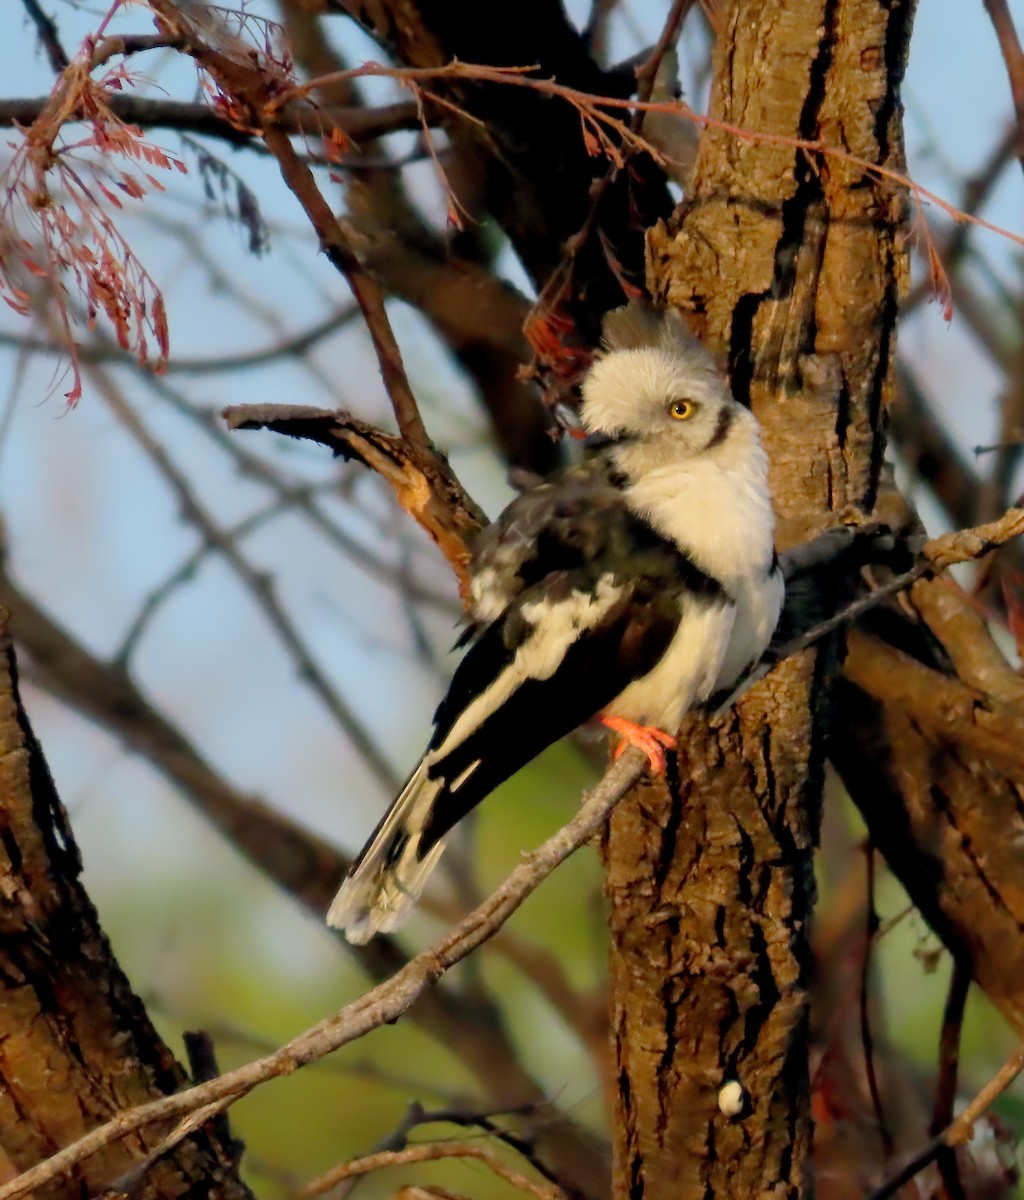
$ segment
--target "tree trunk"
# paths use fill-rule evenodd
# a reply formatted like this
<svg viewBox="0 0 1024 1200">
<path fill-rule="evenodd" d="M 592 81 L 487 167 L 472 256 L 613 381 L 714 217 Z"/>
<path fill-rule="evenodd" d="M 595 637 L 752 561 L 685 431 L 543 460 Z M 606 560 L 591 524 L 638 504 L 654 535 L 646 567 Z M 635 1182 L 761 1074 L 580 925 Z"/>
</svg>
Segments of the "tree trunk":
<svg viewBox="0 0 1024 1200">
<path fill-rule="evenodd" d="M 619 1083 L 615 1125 L 615 1196 L 637 1200 L 808 1195 L 811 1135 L 807 1054 L 808 920 L 814 896 L 812 853 L 817 837 L 833 648 L 787 661 L 722 721 L 698 714 L 684 725 L 678 786 L 647 785 L 616 811 L 606 839 L 607 886 L 612 908 L 612 1038 Z M 884 414 L 891 399 L 897 301 L 908 271 L 902 238 L 907 203 L 903 189 L 845 158 L 744 137 L 710 126 L 701 139 L 690 195 L 670 224 L 653 229 L 647 244 L 651 290 L 688 314 L 710 347 L 726 352 L 735 394 L 761 418 L 769 451 L 781 549 L 851 516 L 870 513 L 877 498 L 884 441 Z M 869 163 L 903 171 L 900 90 L 914 5 L 880 0 L 735 0 L 721 8 L 711 118 L 774 139 L 820 140 Z M 740 1084 L 735 1115 L 721 1111 L 721 1087 L 732 1080 Z"/>
</svg>

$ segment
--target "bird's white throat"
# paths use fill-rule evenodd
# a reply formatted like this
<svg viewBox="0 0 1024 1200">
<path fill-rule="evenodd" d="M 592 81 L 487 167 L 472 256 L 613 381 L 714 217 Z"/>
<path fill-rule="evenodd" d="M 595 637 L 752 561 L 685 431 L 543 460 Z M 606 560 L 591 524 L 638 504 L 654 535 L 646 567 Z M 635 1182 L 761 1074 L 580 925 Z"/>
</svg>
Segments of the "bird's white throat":
<svg viewBox="0 0 1024 1200">
<path fill-rule="evenodd" d="M 755 431 L 741 454 L 713 455 L 687 459 L 635 475 L 622 463 L 630 482 L 625 492 L 627 503 L 662 535 L 677 545 L 696 565 L 724 585 L 760 576 L 770 568 L 774 551 L 774 518 L 767 483 L 767 460 Z"/>
</svg>

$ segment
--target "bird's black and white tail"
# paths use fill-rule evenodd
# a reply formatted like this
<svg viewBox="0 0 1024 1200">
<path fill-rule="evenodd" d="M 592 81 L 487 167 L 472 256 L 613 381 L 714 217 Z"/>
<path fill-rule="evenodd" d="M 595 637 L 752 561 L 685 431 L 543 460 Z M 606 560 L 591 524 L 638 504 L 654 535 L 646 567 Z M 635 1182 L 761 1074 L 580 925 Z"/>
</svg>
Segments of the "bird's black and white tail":
<svg viewBox="0 0 1024 1200">
<path fill-rule="evenodd" d="M 426 881 L 444 849 L 447 839 L 443 837 L 430 846 L 421 857 L 420 847 L 438 796 L 446 788 L 443 778 L 429 778 L 427 758 L 419 765 L 357 859 L 344 881 L 327 914 L 328 924 L 343 931 L 348 941 L 354 944 L 364 944 L 378 932 L 389 932 L 402 923 L 418 899 Z"/>
</svg>

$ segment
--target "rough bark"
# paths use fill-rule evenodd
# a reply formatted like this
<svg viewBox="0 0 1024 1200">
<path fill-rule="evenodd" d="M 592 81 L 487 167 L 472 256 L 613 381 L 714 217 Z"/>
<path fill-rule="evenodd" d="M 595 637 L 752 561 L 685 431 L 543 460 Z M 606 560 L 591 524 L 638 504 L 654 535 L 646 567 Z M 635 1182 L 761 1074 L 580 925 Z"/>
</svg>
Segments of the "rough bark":
<svg viewBox="0 0 1024 1200">
<path fill-rule="evenodd" d="M 817 833 L 827 710 L 824 667 L 807 655 L 783 664 L 724 721 L 690 720 L 685 729 L 678 790 L 651 786 L 617 811 L 605 845 L 612 912 L 612 1037 L 619 1073 L 614 1195 L 631 1199 L 808 1195 L 810 1127 L 807 1052 L 808 919 L 813 899 L 811 856 Z M 737 398 L 753 407 L 765 429 L 782 547 L 805 538 L 844 515 L 870 512 L 876 499 L 884 440 L 883 415 L 892 395 L 896 307 L 907 269 L 901 236 L 906 204 L 901 190 L 847 161 L 709 128 L 701 138 L 691 196 L 669 226 L 652 231 L 648 244 L 651 289 L 688 313 L 708 344 L 726 353 Z M 722 9 L 711 117 L 767 135 L 821 141 L 891 169 L 903 169 L 899 95 L 913 5 L 871 0 L 736 0 Z M 719 1111 L 718 1091 L 730 1079 L 743 1087 L 744 1108 L 731 1120 Z"/>
<path fill-rule="evenodd" d="M 0 610 L 0 1013 L 0 1160 L 13 1175 L 34 1165 L 120 1111 L 176 1091 L 190 1082 L 158 1035 L 113 957 L 94 910 L 78 880 L 81 862 L 63 808 L 18 696 L 13 653 L 5 632 L 7 615 Z M 239 1199 L 250 1194 L 236 1176 L 238 1148 L 215 1121 L 175 1147 L 133 1178 L 133 1194 L 147 1199 L 193 1195 Z M 111 1146 L 82 1165 L 73 1175 L 35 1193 L 38 1198 L 100 1193 L 134 1170 L 169 1131 L 166 1125 L 153 1127 Z"/>
</svg>

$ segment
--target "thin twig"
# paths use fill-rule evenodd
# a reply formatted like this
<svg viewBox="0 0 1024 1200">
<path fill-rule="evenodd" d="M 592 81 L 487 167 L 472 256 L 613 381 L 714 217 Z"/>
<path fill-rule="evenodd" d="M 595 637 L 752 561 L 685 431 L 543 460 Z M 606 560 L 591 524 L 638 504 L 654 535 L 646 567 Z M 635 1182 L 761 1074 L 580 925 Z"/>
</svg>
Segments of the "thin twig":
<svg viewBox="0 0 1024 1200">
<path fill-rule="evenodd" d="M 503 1128 L 493 1118 L 500 1116 L 529 1116 L 537 1110 L 533 1104 L 519 1105 L 483 1112 L 475 1112 L 467 1107 L 427 1110 L 417 1100 L 410 1104 L 400 1123 L 368 1153 L 375 1155 L 389 1151 L 401 1151 L 410 1145 L 410 1133 L 427 1124 L 454 1124 L 464 1128 L 479 1128 L 505 1144 L 532 1165 L 535 1170 L 557 1188 L 561 1186 L 558 1179 L 534 1154 L 530 1143 Z M 345 1200 L 355 1189 L 363 1174 L 349 1172 L 331 1188 L 331 1200 Z M 306 1196 L 311 1185 L 298 1192 L 298 1196 Z"/>
<path fill-rule="evenodd" d="M 347 281 L 361 309 L 376 352 L 381 373 L 402 436 L 414 447 L 427 450 L 430 442 L 407 377 L 401 354 L 385 309 L 383 293 L 377 279 L 360 263 L 348 223 L 339 220 L 320 190 L 311 170 L 299 157 L 277 115 L 285 100 L 275 89 L 276 79 L 251 59 L 242 60 L 205 43 L 191 19 L 170 0 L 150 0 L 164 31 L 187 39 L 187 50 L 215 80 L 224 92 L 240 105 L 251 123 L 262 132 L 266 146 L 276 160 L 284 182 L 302 206 L 318 236 L 324 253 Z"/>
<path fill-rule="evenodd" d="M 182 1116 L 222 1101 L 233 1103 L 267 1080 L 293 1072 L 384 1025 L 395 1021 L 451 968 L 494 934 L 539 884 L 565 859 L 599 832 L 617 804 L 640 777 L 646 764 L 643 754 L 631 747 L 607 772 L 598 787 L 585 798 L 577 815 L 519 864 L 489 898 L 432 947 L 418 955 L 394 975 L 274 1052 L 210 1081 L 121 1113 L 0 1188 L 0 1200 L 16 1200 L 64 1175 L 97 1151 L 157 1121 Z"/>
<path fill-rule="evenodd" d="M 315 325 L 300 333 L 288 335 L 275 344 L 256 350 L 245 351 L 228 355 L 170 359 L 164 374 L 206 374 L 240 372 L 284 359 L 301 357 L 320 342 L 349 325 L 360 314 L 357 306 L 351 305 L 339 309 Z M 132 357 L 125 354 L 124 359 Z"/>
<path fill-rule="evenodd" d="M 111 1182 L 105 1190 L 105 1194 L 129 1196 L 138 1189 L 153 1166 L 183 1141 L 198 1131 L 210 1121 L 223 1114 L 230 1101 L 222 1099 L 196 1110 L 182 1119 L 174 1129 L 151 1151 L 129 1168 L 123 1175 Z"/>
<path fill-rule="evenodd" d="M 916 1155 L 895 1175 L 868 1196 L 866 1200 L 887 1200 L 938 1156 L 944 1148 L 960 1145 L 969 1140 L 972 1135 L 974 1123 L 1010 1085 L 1024 1069 L 1024 1044 L 1013 1052 L 996 1074 L 964 1109 L 962 1113 L 947 1126 L 945 1130 Z M 0 1200 L 4 1200 L 1 1191 Z"/>
<path fill-rule="evenodd" d="M 391 401 L 400 432 L 407 441 L 421 449 L 429 449 L 430 443 L 406 374 L 400 351 L 384 307 L 384 296 L 376 277 L 361 264 L 353 247 L 348 224 L 338 219 L 320 191 L 309 167 L 302 163 L 287 136 L 277 128 L 266 128 L 263 133 L 268 148 L 277 160 L 284 181 L 302 205 L 320 238 L 321 246 L 330 261 L 345 277 L 361 309 L 376 352 L 385 388 Z"/>
<path fill-rule="evenodd" d="M 869 1093 L 881 1142 L 887 1160 L 893 1155 L 894 1143 L 883 1106 L 875 1065 L 873 1038 L 870 1022 L 869 993 L 871 953 L 879 926 L 879 918 L 875 903 L 875 851 L 872 843 L 869 839 L 865 847 L 867 879 L 867 893 L 866 908 L 867 926 L 860 977 L 859 1000 L 859 1022 Z"/>
<path fill-rule="evenodd" d="M 683 23 L 696 0 L 674 0 L 672 7 L 664 23 L 659 37 L 649 56 L 635 71 L 638 83 L 637 99 L 642 106 L 649 102 L 653 93 L 657 75 L 665 55 L 678 40 Z M 637 107 L 631 125 L 632 133 L 641 134 L 646 113 L 644 108 Z"/>
<path fill-rule="evenodd" d="M 643 102 L 639 100 L 588 93 L 530 74 L 534 67 L 497 67 L 459 62 L 432 68 L 389 68 L 375 62 L 366 62 L 359 67 L 322 76 L 301 85 L 296 95 L 345 79 L 367 76 L 384 76 L 406 85 L 415 84 L 424 79 L 466 79 L 532 89 L 563 99 L 579 111 L 591 130 L 596 129 L 607 140 L 607 135 L 629 133 L 628 126 L 605 110 L 638 110 L 675 116 L 742 141 L 786 147 L 851 165 L 877 179 L 890 181 L 909 190 L 919 204 L 932 203 L 958 223 L 970 224 L 997 234 L 1018 245 L 1024 245 L 1024 235 L 995 224 L 975 214 L 965 212 L 901 171 L 861 157 L 820 139 L 808 139 L 751 129 L 697 112 L 682 100 Z M 633 148 L 644 150 L 658 160 L 662 157 L 656 147 L 638 137 Z"/>
<path fill-rule="evenodd" d="M 295 1200 L 305 1200 L 322 1195 L 341 1181 L 389 1167 L 436 1161 L 449 1158 L 469 1158 L 484 1164 L 495 1174 L 518 1189 L 541 1200 L 564 1200 L 566 1194 L 562 1189 L 539 1184 L 506 1166 L 486 1147 L 473 1143 L 449 1141 L 412 1145 L 400 1150 L 387 1150 L 350 1161 L 333 1168 L 309 1183 L 298 1192 Z"/>
<path fill-rule="evenodd" d="M 361 312 L 355 304 L 338 310 L 301 333 L 289 334 L 268 347 L 217 356 L 169 359 L 162 373 L 165 377 L 177 374 L 198 375 L 240 372 L 272 363 L 281 359 L 301 357 L 318 343 L 351 323 Z M 100 364 L 108 362 L 131 368 L 138 368 L 137 357 L 111 341 L 94 338 L 94 342 L 81 345 L 77 351 L 82 364 Z M 21 337 L 0 332 L 0 346 L 23 348 L 32 353 L 60 356 L 66 352 L 66 346 L 57 340 Z"/>
<path fill-rule="evenodd" d="M 954 957 L 952 973 L 944 1013 L 939 1052 L 939 1076 L 935 1099 L 935 1104 L 930 1132 L 936 1136 L 952 1121 L 957 1085 L 960 1040 L 965 1007 L 972 977 L 969 962 L 959 957 Z"/>
<path fill-rule="evenodd" d="M 139 642 L 159 610 L 177 590 L 194 577 L 204 558 L 219 549 L 214 543 L 203 537 L 197 547 L 182 560 L 142 601 L 118 648 L 108 661 L 126 669 Z M 334 482 L 320 485 L 304 484 L 283 490 L 282 494 L 232 527 L 224 530 L 225 541 L 236 544 L 269 522 L 284 514 L 302 498 L 309 498 L 318 491 L 337 490 Z"/>
<path fill-rule="evenodd" d="M 146 129 L 158 128 L 216 138 L 239 148 L 260 145 L 259 138 L 250 130 L 239 128 L 206 103 L 120 94 L 114 93 L 105 98 L 110 110 L 122 121 Z M 391 132 L 422 128 L 415 103 L 403 102 L 372 108 L 337 106 L 318 107 L 296 104 L 277 113 L 280 126 L 294 135 L 309 134 L 311 130 L 337 131 L 354 143 L 375 140 Z M 47 107 L 51 97 L 0 98 L 0 127 L 31 125 Z M 89 119 L 87 113 L 75 111 L 65 119 L 70 124 Z"/>
<path fill-rule="evenodd" d="M 92 55 L 91 66 L 93 71 L 115 57 L 125 57 L 154 50 L 167 49 L 179 51 L 185 49 L 183 39 L 174 37 L 169 38 L 158 34 L 121 34 L 106 36 L 96 43 Z"/>
<path fill-rule="evenodd" d="M 502 1116 L 529 1116 L 535 1109 L 535 1105 L 520 1105 L 488 1112 L 475 1112 L 454 1109 L 425 1111 L 417 1104 L 420 1116 L 419 1124 L 444 1122 L 464 1127 L 475 1127 L 483 1130 L 508 1146 L 527 1161 L 537 1172 L 554 1185 L 559 1186 L 559 1180 L 549 1167 L 537 1157 L 530 1142 L 498 1124 L 494 1118 Z"/>
<path fill-rule="evenodd" d="M 1001 177 L 1005 167 L 1012 157 L 1018 141 L 1015 119 L 994 146 L 989 156 L 979 169 L 964 182 L 957 206 L 962 212 L 975 213 L 985 204 Z M 957 271 L 970 244 L 971 226 L 966 223 L 955 223 L 937 253 L 947 272 L 956 280 L 955 299 L 958 312 L 969 317 L 972 311 L 970 305 L 965 312 L 961 297 L 964 281 Z M 927 275 L 912 290 L 900 308 L 904 315 L 932 296 L 933 289 Z"/>
<path fill-rule="evenodd" d="M 952 973 L 944 1012 L 939 1051 L 939 1072 L 930 1134 L 936 1136 L 953 1121 L 958 1078 L 960 1043 L 964 1014 L 972 976 L 971 966 L 968 960 L 959 955 L 954 955 Z M 947 1200 L 963 1200 L 964 1194 L 954 1147 L 945 1146 L 937 1154 L 937 1165 L 947 1193 Z"/>
</svg>

